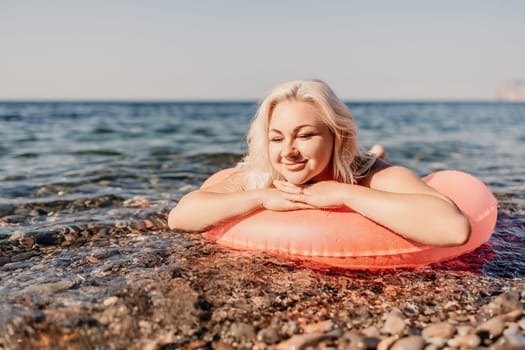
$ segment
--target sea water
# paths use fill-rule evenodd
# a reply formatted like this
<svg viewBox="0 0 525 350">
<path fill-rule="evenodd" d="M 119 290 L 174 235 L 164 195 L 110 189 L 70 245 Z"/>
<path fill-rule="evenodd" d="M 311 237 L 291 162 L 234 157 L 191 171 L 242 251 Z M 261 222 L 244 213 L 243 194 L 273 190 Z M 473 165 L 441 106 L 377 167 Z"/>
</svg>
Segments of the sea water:
<svg viewBox="0 0 525 350">
<path fill-rule="evenodd" d="M 0 265 L 7 263 L 18 250 L 12 248 L 13 237 L 36 237 L 37 243 L 53 246 L 61 243 L 54 238 L 66 231 L 86 232 L 87 227 L 108 232 L 152 213 L 166 213 L 186 193 L 196 187 L 213 172 L 236 163 L 246 150 L 245 133 L 257 107 L 255 102 L 183 102 L 165 103 L 143 102 L 2 102 L 0 106 Z M 498 198 L 500 205 L 498 222 L 491 240 L 473 253 L 451 263 L 470 264 L 481 273 L 497 277 L 525 278 L 525 104 L 462 102 L 348 102 L 359 128 L 359 141 L 365 149 L 376 143 L 384 144 L 391 162 L 409 167 L 421 176 L 440 169 L 457 169 L 471 173 L 486 183 Z"/>
</svg>

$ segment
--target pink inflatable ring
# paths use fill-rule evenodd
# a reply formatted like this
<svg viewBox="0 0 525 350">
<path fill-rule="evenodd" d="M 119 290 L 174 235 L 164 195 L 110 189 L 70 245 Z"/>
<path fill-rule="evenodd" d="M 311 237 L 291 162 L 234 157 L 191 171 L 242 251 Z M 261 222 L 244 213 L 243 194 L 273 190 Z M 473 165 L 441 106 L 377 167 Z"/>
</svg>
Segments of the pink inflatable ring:
<svg viewBox="0 0 525 350">
<path fill-rule="evenodd" d="M 405 267 L 415 267 L 447 260 L 472 251 L 488 240 L 495 226 L 497 215 L 497 201 L 491 192 L 480 180 L 466 173 L 447 170 L 430 174 L 423 179 L 429 185 L 452 199 L 469 219 L 472 227 L 472 233 L 468 242 L 462 246 L 442 248 L 428 246 L 409 240 L 347 208 L 341 208 L 333 210 L 319 210 L 313 209 L 282 212 L 266 210 L 259 210 L 242 217 L 231 220 L 204 233 L 205 237 L 222 245 L 238 249 L 261 250 L 280 255 L 290 255 L 296 258 L 348 269 L 379 269 Z M 225 169 L 213 175 L 203 184 L 202 188 L 220 181 L 229 175 L 233 169 Z"/>
</svg>

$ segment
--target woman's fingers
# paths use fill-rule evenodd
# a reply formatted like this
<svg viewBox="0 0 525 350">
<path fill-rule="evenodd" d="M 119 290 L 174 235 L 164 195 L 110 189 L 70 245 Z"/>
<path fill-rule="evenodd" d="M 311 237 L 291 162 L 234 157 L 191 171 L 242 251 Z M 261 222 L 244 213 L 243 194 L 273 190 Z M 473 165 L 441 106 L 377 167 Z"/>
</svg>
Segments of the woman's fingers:
<svg viewBox="0 0 525 350">
<path fill-rule="evenodd" d="M 304 209 L 310 209 L 314 208 L 314 207 L 308 204 L 299 202 L 291 201 L 283 198 L 281 201 L 277 201 L 268 203 L 267 202 L 266 209 L 277 211 L 286 211 Z"/>
<path fill-rule="evenodd" d="M 309 203 L 308 203 L 306 195 L 305 195 L 302 193 L 295 193 L 283 192 L 283 194 L 282 194 L 284 198 L 292 202 L 308 204 L 308 205 L 312 205 Z"/>
<path fill-rule="evenodd" d="M 348 186 L 348 185 L 335 182 L 336 181 L 323 181 L 313 184 L 303 185 L 299 186 L 285 181 L 274 180 L 274 184 L 275 188 L 281 195 L 285 199 L 292 202 L 301 203 L 308 205 L 313 208 L 331 208 L 345 205 L 344 198 L 344 194 L 342 191 L 342 186 Z"/>
<path fill-rule="evenodd" d="M 288 200 L 295 203 L 302 203 L 309 206 L 309 207 L 313 208 L 312 204 L 307 202 L 307 193 L 305 193 L 306 189 L 303 187 L 299 186 L 283 181 L 275 180 L 274 185 L 276 189 L 280 191 L 283 197 Z"/>
<path fill-rule="evenodd" d="M 311 209 L 315 208 L 313 206 L 306 203 L 298 202 L 291 202 L 291 205 L 290 210 L 303 209 Z"/>
<path fill-rule="evenodd" d="M 303 209 L 310 209 L 314 207 L 312 205 L 303 201 L 292 200 L 292 197 L 288 198 L 290 196 L 298 196 L 299 194 L 290 193 L 276 188 L 277 189 L 268 189 L 265 194 L 263 205 L 266 209 L 278 211 L 283 211 Z"/>
</svg>

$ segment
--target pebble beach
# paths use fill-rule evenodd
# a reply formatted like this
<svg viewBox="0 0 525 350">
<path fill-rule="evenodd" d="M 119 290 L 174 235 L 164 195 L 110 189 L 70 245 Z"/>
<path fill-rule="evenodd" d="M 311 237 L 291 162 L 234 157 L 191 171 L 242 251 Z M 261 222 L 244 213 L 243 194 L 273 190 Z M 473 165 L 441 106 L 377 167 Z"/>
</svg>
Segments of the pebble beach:
<svg viewBox="0 0 525 350">
<path fill-rule="evenodd" d="M 0 344 L 7 349 L 521 349 L 525 348 L 525 284 L 523 279 L 486 277 L 470 270 L 475 262 L 458 259 L 452 263 L 412 270 L 380 271 L 345 271 L 249 252 L 231 251 L 188 234 L 174 235 L 164 230 L 155 231 L 164 217 L 154 216 L 143 221 L 153 230 L 147 234 L 123 230 L 93 237 L 88 243 L 81 244 L 82 237 L 57 247 L 33 243 L 28 250 L 28 238 L 19 237 L 10 262 L 1 266 L 2 296 L 10 303 L 2 303 Z"/>
</svg>

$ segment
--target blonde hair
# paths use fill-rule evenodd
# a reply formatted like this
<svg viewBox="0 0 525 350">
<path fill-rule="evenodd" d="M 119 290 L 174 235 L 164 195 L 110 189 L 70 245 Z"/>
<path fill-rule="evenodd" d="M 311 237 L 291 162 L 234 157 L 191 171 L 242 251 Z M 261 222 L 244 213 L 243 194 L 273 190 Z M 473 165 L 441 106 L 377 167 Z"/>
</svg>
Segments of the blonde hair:
<svg viewBox="0 0 525 350">
<path fill-rule="evenodd" d="M 345 183 L 355 183 L 367 173 L 375 161 L 376 157 L 361 150 L 357 141 L 357 128 L 354 120 L 348 108 L 335 94 L 326 83 L 320 80 L 303 80 L 283 83 L 275 86 L 261 103 L 252 121 L 247 135 L 248 149 L 248 154 L 238 166 L 245 175 L 245 185 L 246 189 L 264 188 L 269 187 L 274 179 L 282 179 L 281 175 L 272 167 L 268 153 L 268 131 L 271 116 L 276 105 L 283 101 L 302 101 L 311 103 L 318 108 L 322 119 L 330 129 L 334 137 L 334 143 L 332 159 L 333 179 Z"/>
</svg>

